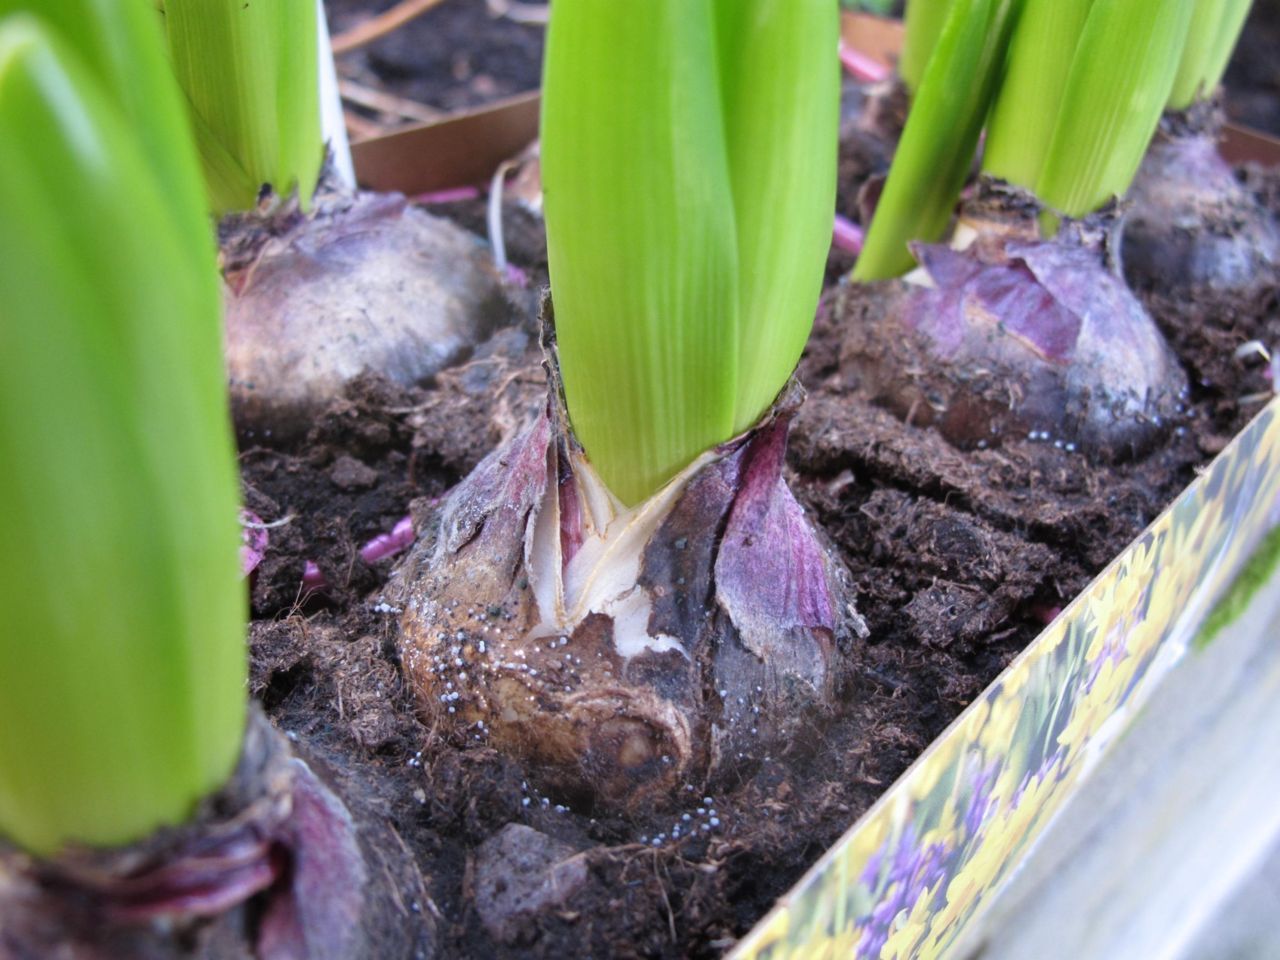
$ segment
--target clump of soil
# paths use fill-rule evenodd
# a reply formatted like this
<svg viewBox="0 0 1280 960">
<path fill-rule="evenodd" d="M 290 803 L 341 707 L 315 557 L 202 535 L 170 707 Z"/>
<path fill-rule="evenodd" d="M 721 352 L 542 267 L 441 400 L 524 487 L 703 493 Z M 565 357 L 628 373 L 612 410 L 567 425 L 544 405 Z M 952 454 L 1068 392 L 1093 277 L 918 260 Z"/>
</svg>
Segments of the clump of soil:
<svg viewBox="0 0 1280 960">
<path fill-rule="evenodd" d="M 405 387 L 366 373 L 314 423 L 305 443 L 295 448 L 245 447 L 240 454 L 246 508 L 269 529 L 270 548 L 252 575 L 252 615 L 260 620 L 356 605 L 384 582 L 391 561 L 368 564 L 359 556 L 363 545 L 392 529 L 416 501 L 427 505 L 467 474 L 529 407 L 540 400 L 545 389 L 535 337 L 528 326 L 502 329 L 478 348 L 466 363 L 441 372 L 424 387 Z M 323 579 L 325 588 L 309 590 L 302 585 L 309 563 Z"/>
</svg>

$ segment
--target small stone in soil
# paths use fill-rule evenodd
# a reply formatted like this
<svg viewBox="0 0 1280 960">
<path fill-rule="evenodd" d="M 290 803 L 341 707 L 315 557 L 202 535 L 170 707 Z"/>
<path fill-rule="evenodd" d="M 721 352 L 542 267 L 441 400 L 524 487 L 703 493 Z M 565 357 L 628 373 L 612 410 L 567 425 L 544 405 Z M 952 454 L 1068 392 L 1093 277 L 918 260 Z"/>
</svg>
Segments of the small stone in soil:
<svg viewBox="0 0 1280 960">
<path fill-rule="evenodd" d="M 476 909 L 486 930 L 494 939 L 508 945 L 520 941 L 523 929 L 536 914 L 563 906 L 586 883 L 588 872 L 585 863 L 570 846 L 521 824 L 509 824 L 481 845 L 477 855 L 475 897 Z"/>
<path fill-rule="evenodd" d="M 376 470 L 348 455 L 342 455 L 336 459 L 329 472 L 329 478 L 333 484 L 343 490 L 364 489 L 372 487 L 377 481 L 379 476 Z"/>
</svg>

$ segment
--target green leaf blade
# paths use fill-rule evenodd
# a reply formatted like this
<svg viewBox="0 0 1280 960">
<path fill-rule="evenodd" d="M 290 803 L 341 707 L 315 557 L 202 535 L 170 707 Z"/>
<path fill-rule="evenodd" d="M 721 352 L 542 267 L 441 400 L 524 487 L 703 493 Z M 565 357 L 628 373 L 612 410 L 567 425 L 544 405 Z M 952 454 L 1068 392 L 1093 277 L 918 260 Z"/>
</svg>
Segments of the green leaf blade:
<svg viewBox="0 0 1280 960">
<path fill-rule="evenodd" d="M 560 363 L 567 403 L 575 432 L 607 486 L 625 503 L 641 502 L 702 451 L 731 435 L 736 392 L 738 264 L 721 106 L 718 101 L 712 11 L 709 0 L 658 0 L 642 5 L 618 5 L 611 0 L 558 0 L 549 32 L 545 67 L 542 133 L 544 201 Z"/>
<path fill-rule="evenodd" d="M 1050 147 L 1034 193 L 1049 207 L 1070 217 L 1081 217 L 1126 192 L 1141 161 L 1169 95 L 1187 35 L 1193 0 L 1095 0 L 1081 33 Z"/>
<path fill-rule="evenodd" d="M 913 240 L 935 241 L 942 236 L 950 220 L 957 197 L 969 173 L 977 143 L 998 87 L 1013 23 L 1020 8 L 1020 0 L 955 0 L 916 96 L 874 216 L 852 275 L 855 280 L 866 281 L 891 278 L 910 270 L 914 262 L 906 245 Z"/>
<path fill-rule="evenodd" d="M 0 833 L 35 852 L 50 853 L 68 841 L 117 845 L 186 818 L 199 798 L 225 781 L 239 752 L 244 720 L 244 593 L 238 570 L 237 481 L 225 402 L 214 256 L 207 240 L 193 247 L 187 224 L 204 206 L 197 178 L 174 194 L 93 72 L 33 18 L 0 20 L 0 351 L 9 361 L 0 382 L 0 496 L 0 606 L 9 618 L 0 645 Z"/>
<path fill-rule="evenodd" d="M 989 122 L 983 160 L 983 171 L 1034 191 L 1047 156 L 1078 41 L 1094 0 L 1026 0 L 1010 42 L 1009 61 Z"/>
<path fill-rule="evenodd" d="M 830 242 L 835 201 L 840 79 L 836 51 L 839 34 L 838 10 L 827 0 L 717 0 L 720 81 L 738 246 L 739 306 L 741 311 L 734 433 L 750 428 L 775 398 L 794 370 L 811 330 Z"/>
<path fill-rule="evenodd" d="M 1208 92 L 1205 87 L 1208 64 L 1215 48 L 1219 26 L 1228 0 L 1195 0 L 1186 41 L 1168 101 L 1168 107 L 1177 110 L 1185 109 Z"/>
<path fill-rule="evenodd" d="M 186 96 L 198 135 L 215 213 L 252 208 L 261 185 L 268 184 L 280 195 L 296 190 L 305 209 L 315 188 L 323 158 L 318 85 L 318 52 L 316 8 L 310 0 L 274 0 L 267 2 L 236 0 L 165 0 L 164 20 L 173 70 Z M 240 177 L 229 158 L 245 173 Z"/>
<path fill-rule="evenodd" d="M 942 31 L 952 0 L 908 0 L 905 7 L 903 47 L 897 70 L 912 95 L 918 90 L 923 78 L 930 58 Z"/>
<path fill-rule="evenodd" d="M 0 0 L 0 20 L 11 14 L 28 13 L 36 16 L 81 61 L 124 117 L 166 193 L 185 198 L 201 190 L 201 180 L 182 95 L 175 85 L 160 37 L 160 25 L 149 3 L 115 0 Z M 177 203 L 173 213 L 182 218 L 186 250 L 212 249 L 214 244 L 205 209 Z"/>
<path fill-rule="evenodd" d="M 1252 5 L 1252 0 L 1225 0 L 1216 29 L 1214 46 L 1205 63 L 1203 79 L 1203 96 L 1211 96 L 1221 82 L 1246 21 Z"/>
</svg>

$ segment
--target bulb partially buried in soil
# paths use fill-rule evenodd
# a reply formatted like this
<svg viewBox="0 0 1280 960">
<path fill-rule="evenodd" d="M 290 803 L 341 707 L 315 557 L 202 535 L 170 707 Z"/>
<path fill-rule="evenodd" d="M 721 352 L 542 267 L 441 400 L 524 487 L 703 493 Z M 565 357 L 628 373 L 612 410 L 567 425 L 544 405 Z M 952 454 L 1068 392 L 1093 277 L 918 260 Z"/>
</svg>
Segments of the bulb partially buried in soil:
<svg viewBox="0 0 1280 960">
<path fill-rule="evenodd" d="M 977 237 L 967 249 L 922 244 L 912 248 L 921 268 L 906 279 L 846 287 L 840 306 L 847 332 L 841 351 L 841 373 L 910 423 L 935 426 L 951 443 L 963 448 L 998 444 L 1004 436 L 1041 434 L 1102 460 L 1125 459 L 1148 450 L 1177 416 L 1186 392 L 1186 377 L 1151 318 L 1108 261 L 1109 226 L 1105 219 L 1067 224 L 1053 241 L 1039 240 L 1034 211 L 1010 213 L 1016 202 L 996 217 L 969 222 Z"/>
<path fill-rule="evenodd" d="M 311 213 L 303 215 L 292 200 L 265 211 L 227 217 L 219 227 L 225 285 L 226 351 L 233 415 L 242 437 L 290 439 L 304 435 L 321 412 L 360 373 L 371 370 L 405 386 L 416 383 L 461 360 L 497 326 L 510 320 L 511 309 L 486 247 L 462 229 L 413 207 L 399 194 L 346 193 L 324 190 L 318 193 Z"/>
<path fill-rule="evenodd" d="M 1125 217 L 1123 257 L 1126 275 L 1136 287 L 1157 289 L 1165 292 L 1184 291 L 1197 287 L 1245 293 L 1275 284 L 1280 260 L 1280 230 L 1270 214 L 1237 179 L 1231 166 L 1220 155 L 1217 142 L 1222 130 L 1222 113 L 1216 102 L 1203 101 L 1186 111 L 1166 113 L 1129 192 L 1132 208 Z"/>
<path fill-rule="evenodd" d="M 390 956 L 427 955 L 435 939 L 434 920 L 424 912 L 396 909 L 399 891 L 418 869 L 360 784 L 348 781 L 341 795 L 293 751 L 257 708 L 251 708 L 242 756 L 229 782 L 201 803 L 188 823 L 160 829 L 141 841 L 118 848 L 67 847 L 46 862 L 0 845 L 0 957 L 80 960 L 238 958 L 265 960 L 376 960 Z"/>
<path fill-rule="evenodd" d="M 392 578 L 388 598 L 404 607 L 400 639 L 401 661 L 425 714 L 470 739 L 476 736 L 523 759 L 540 785 L 569 800 L 634 811 L 671 799 L 683 785 L 717 782 L 717 776 L 749 772 L 752 762 L 782 751 L 832 704 L 854 633 L 866 631 L 853 606 L 847 574 L 819 539 L 782 477 L 788 423 L 800 399 L 800 388 L 792 385 L 758 427 L 704 455 L 645 504 L 626 510 L 604 488 L 570 435 L 554 385 L 548 411 L 485 459 L 446 499 L 433 526 Z"/>
</svg>

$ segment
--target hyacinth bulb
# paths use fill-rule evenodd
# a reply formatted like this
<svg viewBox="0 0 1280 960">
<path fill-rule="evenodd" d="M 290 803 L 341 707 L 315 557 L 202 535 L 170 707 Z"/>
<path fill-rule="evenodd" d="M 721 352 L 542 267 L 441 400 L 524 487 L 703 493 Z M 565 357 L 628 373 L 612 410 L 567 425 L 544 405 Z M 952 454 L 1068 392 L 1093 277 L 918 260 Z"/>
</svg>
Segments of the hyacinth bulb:
<svg viewBox="0 0 1280 960">
<path fill-rule="evenodd" d="M 788 423 L 799 400 L 799 387 L 791 387 L 757 427 L 704 454 L 650 499 L 629 509 L 609 493 L 582 454 L 553 391 L 548 409 L 488 457 L 440 506 L 435 524 L 397 571 L 387 592 L 404 609 L 400 639 L 401 660 L 425 714 L 468 739 L 477 737 L 526 761 L 535 780 L 566 799 L 632 809 L 669 799 L 682 785 L 742 770 L 784 745 L 832 703 L 852 635 L 862 628 L 851 601 L 847 574 L 824 545 L 782 478 Z"/>
<path fill-rule="evenodd" d="M 1248 292 L 1274 283 L 1280 260 L 1280 229 L 1268 210 L 1249 194 L 1218 150 L 1217 136 L 1221 128 L 1221 114 L 1214 103 L 1201 103 L 1184 112 L 1166 114 L 1128 194 L 1131 207 L 1125 218 L 1123 256 L 1126 275 L 1135 286 L 1166 291 L 1184 291 L 1197 286 L 1220 291 Z"/>
<path fill-rule="evenodd" d="M 1150 448 L 1176 416 L 1186 390 L 1186 378 L 1155 324 L 1108 261 L 1106 232 L 1071 223 L 1053 240 L 1038 239 L 1034 218 L 1020 226 L 979 222 L 977 239 L 965 250 L 925 243 L 912 248 L 921 268 L 907 279 L 850 288 L 844 293 L 848 330 L 841 352 L 842 373 L 910 423 L 934 425 L 949 441 L 963 448 L 998 444 L 1003 437 L 1040 432 L 1106 461 L 1132 457 Z"/>
<path fill-rule="evenodd" d="M 509 317 L 511 311 L 487 247 L 461 229 L 412 206 L 399 194 L 322 192 L 315 198 L 313 212 L 303 215 L 294 202 L 263 216 L 251 213 L 224 219 L 221 230 L 226 326 L 226 353 L 233 413 L 240 434 L 255 438 L 295 439 L 304 435 L 321 412 L 360 373 L 371 371 L 404 385 L 415 384 L 467 356 L 472 348 Z"/>
</svg>

